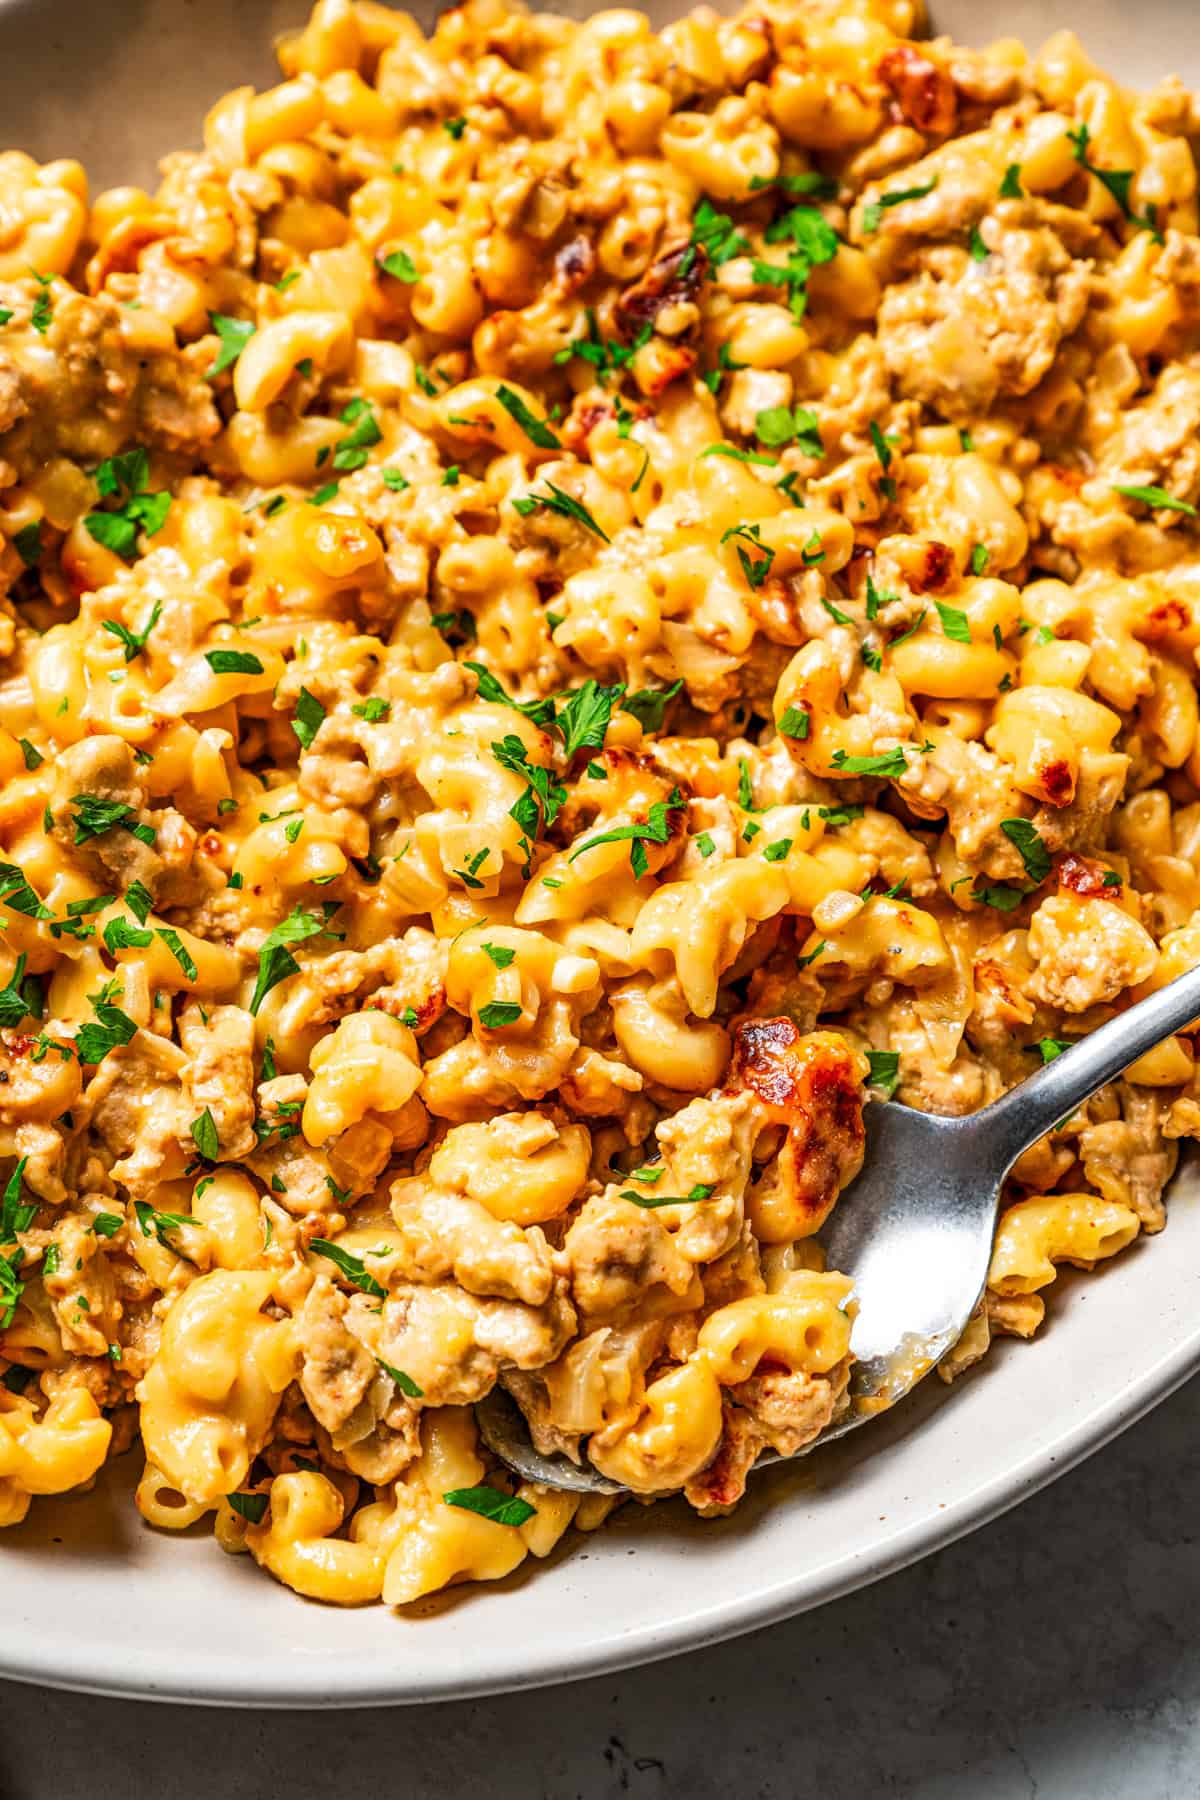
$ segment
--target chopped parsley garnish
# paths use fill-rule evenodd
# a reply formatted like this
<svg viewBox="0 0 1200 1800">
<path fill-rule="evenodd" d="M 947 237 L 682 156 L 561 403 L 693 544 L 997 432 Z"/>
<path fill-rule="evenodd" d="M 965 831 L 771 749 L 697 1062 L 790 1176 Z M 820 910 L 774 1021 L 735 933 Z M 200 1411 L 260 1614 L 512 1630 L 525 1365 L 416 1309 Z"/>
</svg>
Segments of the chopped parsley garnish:
<svg viewBox="0 0 1200 1800">
<path fill-rule="evenodd" d="M 161 616 L 162 608 L 161 601 L 156 600 L 144 628 L 139 632 L 134 632 L 118 621 L 107 619 L 101 621 L 101 629 L 118 639 L 123 647 L 125 664 L 129 664 L 145 649 L 148 637 Z"/>
<path fill-rule="evenodd" d="M 1037 1042 L 1037 1048 L 1041 1055 L 1043 1064 L 1047 1064 L 1055 1060 L 1058 1056 L 1071 1047 L 1071 1041 L 1058 1039 L 1051 1037 L 1045 1037 Z"/>
<path fill-rule="evenodd" d="M 82 793 L 71 796 L 72 817 L 75 828 L 74 844 L 78 846 L 115 828 L 123 828 L 141 841 L 153 846 L 155 839 L 153 828 L 136 823 L 137 813 L 133 807 L 123 802 L 106 799 L 96 795 Z"/>
<path fill-rule="evenodd" d="M 565 753 L 568 759 L 583 749 L 602 749 L 614 704 L 621 699 L 624 690 L 621 686 L 603 687 L 590 678 L 569 696 L 558 712 L 554 722 L 555 729 L 562 735 Z"/>
<path fill-rule="evenodd" d="M 702 858 L 706 859 L 715 853 L 716 846 L 711 834 L 707 832 L 700 832 L 694 840 Z"/>
<path fill-rule="evenodd" d="M 28 1015 L 40 1017 L 43 1005 L 40 985 L 35 977 L 26 977 L 27 954 L 23 952 L 18 956 L 11 976 L 0 992 L 0 1028 L 17 1029 Z"/>
<path fill-rule="evenodd" d="M 819 422 L 816 412 L 804 407 L 777 406 L 759 411 L 756 415 L 755 430 L 759 441 L 772 449 L 794 443 L 803 455 L 821 459 L 825 453 L 819 430 Z"/>
<path fill-rule="evenodd" d="M 194 981 L 198 979 L 198 968 L 193 958 L 182 941 L 178 932 L 170 927 L 157 928 L 156 934 L 164 944 L 188 979 Z"/>
<path fill-rule="evenodd" d="M 722 456 L 745 463 L 771 467 L 778 467 L 778 458 L 744 450 L 724 442 L 711 444 L 699 453 L 700 459 L 712 456 Z"/>
<path fill-rule="evenodd" d="M 679 678 L 667 687 L 660 689 L 644 689 L 624 696 L 620 702 L 620 709 L 633 715 L 647 732 L 660 730 L 663 723 L 666 705 L 683 688 L 683 680 Z"/>
<path fill-rule="evenodd" d="M 573 862 L 587 851 L 606 843 L 630 841 L 630 864 L 635 878 L 640 880 L 648 868 L 648 860 L 644 846 L 646 843 L 665 844 L 671 836 L 669 812 L 683 803 L 679 789 L 675 787 L 666 801 L 653 802 L 649 808 L 648 821 L 613 827 L 589 839 L 570 854 L 568 861 Z"/>
<path fill-rule="evenodd" d="M 75 1050 L 81 1064 L 92 1065 L 100 1063 L 109 1052 L 130 1042 L 138 1029 L 136 1022 L 115 1005 L 97 996 L 92 1002 L 95 1019 L 82 1025 L 75 1039 Z"/>
<path fill-rule="evenodd" d="M 266 1513 L 269 1502 L 269 1495 L 264 1493 L 259 1494 L 239 1492 L 233 1492 L 226 1496 L 229 1505 L 234 1512 L 255 1526 L 261 1523 Z"/>
<path fill-rule="evenodd" d="M 467 127 L 467 118 L 459 116 L 442 121 L 442 127 L 454 141 L 460 141 Z"/>
<path fill-rule="evenodd" d="M 775 556 L 774 550 L 762 543 L 760 525 L 733 525 L 723 533 L 720 540 L 721 545 L 732 540 L 744 575 L 753 589 L 760 588 L 770 572 Z M 750 545 L 749 553 L 742 545 Z"/>
<path fill-rule="evenodd" d="M 872 776 L 895 779 L 903 775 L 908 768 L 904 750 L 898 747 L 887 752 L 871 756 L 848 756 L 841 749 L 833 753 L 832 765 L 845 775 Z"/>
<path fill-rule="evenodd" d="M 265 996 L 280 982 L 298 972 L 299 965 L 288 947 L 328 932 L 331 918 L 338 908 L 338 902 L 330 902 L 319 912 L 305 909 L 298 904 L 290 915 L 274 927 L 267 936 L 258 953 L 258 972 L 250 1007 L 251 1013 L 257 1015 Z"/>
<path fill-rule="evenodd" d="M 125 917 L 117 916 L 107 922 L 102 934 L 105 947 L 109 954 L 114 956 L 120 951 L 127 948 L 145 948 L 153 942 L 153 931 L 135 926 Z"/>
<path fill-rule="evenodd" d="M 608 377 L 627 366 L 635 354 L 653 336 L 653 326 L 648 323 L 641 328 L 631 345 L 626 346 L 613 339 L 603 339 L 599 333 L 593 309 L 587 308 L 585 313 L 587 331 L 585 336 L 574 339 L 554 356 L 555 364 L 563 364 L 577 357 L 589 363 L 595 370 L 601 386 L 607 385 Z"/>
<path fill-rule="evenodd" d="M 500 1029 L 516 1023 L 521 1018 L 522 1008 L 519 1003 L 494 1001 L 486 1004 L 478 1010 L 477 1016 L 480 1024 L 489 1029 Z"/>
<path fill-rule="evenodd" d="M 862 212 L 862 228 L 865 235 L 879 230 L 883 212 L 909 201 L 924 198 L 937 187 L 937 177 L 933 176 L 927 183 L 906 189 L 894 190 L 881 196 L 877 201 L 866 204 Z"/>
<path fill-rule="evenodd" d="M 250 674 L 264 674 L 264 667 L 258 656 L 252 653 L 233 649 L 215 649 L 205 652 L 205 659 L 215 674 L 245 673 Z"/>
<path fill-rule="evenodd" d="M 1066 131 L 1067 138 L 1071 142 L 1076 163 L 1099 181 L 1116 202 L 1124 217 L 1139 229 L 1149 232 L 1156 242 L 1162 243 L 1163 239 L 1158 229 L 1155 208 L 1149 207 L 1144 215 L 1136 213 L 1131 204 L 1130 194 L 1134 176 L 1134 170 L 1105 170 L 1090 161 L 1087 153 L 1091 135 L 1086 122 L 1081 122 L 1076 129 Z"/>
<path fill-rule="evenodd" d="M 402 1370 L 389 1363 L 377 1355 L 376 1360 L 379 1365 L 406 1397 L 413 1398 L 422 1398 L 425 1392 L 412 1377 Z"/>
<path fill-rule="evenodd" d="M 509 947 L 498 945 L 485 941 L 481 947 L 497 969 L 502 969 L 509 967 L 515 959 L 516 952 Z"/>
<path fill-rule="evenodd" d="M 140 923 L 144 924 L 147 916 L 154 904 L 153 897 L 140 880 L 135 880 L 126 892 L 125 901 Z"/>
<path fill-rule="evenodd" d="M 983 262 L 987 260 L 991 253 L 979 230 L 978 225 L 972 225 L 969 237 L 969 254 L 972 261 Z"/>
<path fill-rule="evenodd" d="M 749 242 L 735 227 L 732 218 L 717 211 L 706 198 L 702 198 L 693 214 L 690 247 L 704 251 L 711 266 L 716 268 L 735 257 L 749 252 Z M 685 275 L 692 265 L 688 262 L 680 266 L 680 275 Z"/>
<path fill-rule="evenodd" d="M 15 911 L 36 919 L 48 920 L 53 917 L 52 911 L 41 900 L 29 883 L 23 871 L 17 865 L 0 863 L 0 901 Z"/>
<path fill-rule="evenodd" d="M 21 1201 L 22 1183 L 28 1160 L 24 1155 L 18 1160 L 7 1181 L 0 1204 L 0 1241 L 5 1244 L 15 1242 L 18 1233 L 28 1229 L 36 1215 L 38 1203 Z"/>
<path fill-rule="evenodd" d="M 386 256 L 377 259 L 379 265 L 386 273 L 405 284 L 412 285 L 420 281 L 420 276 L 408 252 L 403 249 L 399 249 Z"/>
<path fill-rule="evenodd" d="M 867 1056 L 869 1067 L 869 1085 L 877 1089 L 887 1098 L 891 1098 L 899 1082 L 899 1052 L 867 1050 Z"/>
<path fill-rule="evenodd" d="M 1021 186 L 1021 163 L 1011 163 L 1006 168 L 999 190 L 1000 197 L 1007 198 L 1024 198 L 1024 192 Z"/>
<path fill-rule="evenodd" d="M 496 390 L 496 398 L 535 446 L 546 449 L 561 449 L 560 441 L 545 421 L 538 418 L 525 403 L 519 395 L 502 383 Z"/>
<path fill-rule="evenodd" d="M 45 759 L 32 743 L 27 739 L 22 737 L 18 741 L 26 770 L 32 772 L 42 765 Z"/>
<path fill-rule="evenodd" d="M 351 431 L 334 446 L 332 466 L 343 473 L 361 469 L 367 462 L 369 448 L 379 443 L 382 437 L 371 403 L 359 396 L 348 403 L 341 415 L 342 422 L 352 425 Z"/>
<path fill-rule="evenodd" d="M 531 494 L 513 499 L 513 507 L 523 518 L 539 510 L 548 511 L 576 521 L 607 544 L 611 540 L 584 505 L 552 482 L 548 481 L 549 495 Z"/>
<path fill-rule="evenodd" d="M 972 889 L 972 898 L 996 910 L 1006 913 L 1015 910 L 1027 896 L 1027 891 L 1010 883 L 994 883 Z"/>
<path fill-rule="evenodd" d="M 390 717 L 391 703 L 387 700 L 377 696 L 371 696 L 361 702 L 354 704 L 351 709 L 353 714 L 362 718 L 369 723 L 375 723 L 385 721 Z"/>
<path fill-rule="evenodd" d="M 220 1150 L 218 1130 L 210 1108 L 206 1107 L 200 1115 L 192 1121 L 189 1128 L 191 1137 L 200 1155 L 207 1161 L 216 1161 Z"/>
<path fill-rule="evenodd" d="M 123 1215 L 101 1211 L 92 1217 L 91 1231 L 98 1237 L 105 1239 L 113 1239 L 126 1223 Z"/>
<path fill-rule="evenodd" d="M 146 486 L 149 476 L 148 452 L 139 447 L 104 461 L 96 468 L 95 477 L 98 491 L 103 497 L 116 496 L 122 503 L 112 511 L 87 513 L 84 518 L 85 527 L 94 540 L 126 560 L 134 554 L 139 529 L 149 538 L 161 530 L 169 512 L 171 497 L 167 491 L 149 492 Z"/>
<path fill-rule="evenodd" d="M 973 576 L 980 577 L 984 574 L 988 564 L 990 554 L 988 548 L 983 543 L 976 543 L 972 549 L 970 559 L 970 569 Z"/>
<path fill-rule="evenodd" d="M 956 642 L 967 644 L 972 642 L 970 628 L 967 616 L 963 610 L 935 600 L 935 604 L 945 637 Z"/>
<path fill-rule="evenodd" d="M 1152 508 L 1176 511 L 1190 517 L 1197 517 L 1196 506 L 1171 494 L 1160 486 L 1153 485 L 1145 486 L 1133 484 L 1110 484 L 1115 493 L 1139 501 Z"/>
<path fill-rule="evenodd" d="M 330 1261 L 350 1284 L 366 1294 L 380 1298 L 386 1297 L 386 1288 L 367 1271 L 362 1258 L 325 1239 L 317 1237 L 309 1241 L 308 1249 Z"/>
<path fill-rule="evenodd" d="M 305 750 L 309 749 L 326 716 L 326 709 L 310 692 L 307 688 L 302 686 L 299 691 L 295 715 L 292 721 L 293 732 Z"/>
<path fill-rule="evenodd" d="M 41 521 L 37 520 L 19 530 L 12 537 L 12 544 L 25 567 L 30 568 L 37 566 L 42 554 Z"/>
<path fill-rule="evenodd" d="M 696 1184 L 687 1195 L 667 1195 L 655 1193 L 640 1193 L 634 1190 L 622 1190 L 619 1197 L 632 1203 L 643 1209 L 652 1209 L 701 1201 L 710 1198 L 714 1190 L 713 1184 Z M 641 1174 L 635 1172 L 634 1179 L 644 1179 Z"/>
<path fill-rule="evenodd" d="M 447 1491 L 441 1496 L 445 1504 L 475 1513 L 498 1524 L 515 1527 L 519 1526 L 535 1516 L 537 1508 L 519 1497 L 508 1495 L 486 1484 Z"/>
<path fill-rule="evenodd" d="M 1027 876 L 1036 884 L 1043 882 L 1051 871 L 1051 858 L 1039 833 L 1029 820 L 1022 818 L 1009 818 L 1001 821 L 1001 830 L 1020 853 Z"/>
<path fill-rule="evenodd" d="M 784 860 L 792 849 L 793 839 L 785 838 L 772 842 L 764 847 L 763 854 L 766 861 L 772 863 Z"/>
<path fill-rule="evenodd" d="M 209 312 L 209 323 L 219 339 L 219 351 L 216 359 L 205 373 L 208 378 L 212 379 L 234 364 L 257 329 L 254 323 L 213 312 Z"/>
<path fill-rule="evenodd" d="M 779 730 L 784 735 L 800 741 L 808 739 L 811 726 L 811 717 L 808 710 L 789 704 L 779 722 Z"/>
</svg>

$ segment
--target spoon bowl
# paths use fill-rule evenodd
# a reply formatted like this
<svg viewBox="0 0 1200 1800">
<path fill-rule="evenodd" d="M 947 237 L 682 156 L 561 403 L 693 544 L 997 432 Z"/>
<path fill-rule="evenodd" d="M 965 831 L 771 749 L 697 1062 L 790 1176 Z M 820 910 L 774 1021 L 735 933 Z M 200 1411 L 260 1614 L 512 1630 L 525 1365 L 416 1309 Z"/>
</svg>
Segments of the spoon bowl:
<svg viewBox="0 0 1200 1800">
<path fill-rule="evenodd" d="M 795 1455 L 805 1455 L 891 1407 L 932 1370 L 962 1334 L 984 1290 L 1005 1178 L 1020 1155 L 1097 1091 L 1171 1034 L 1189 1026 L 1200 1016 L 1200 967 L 1118 1014 L 978 1113 L 945 1118 L 891 1102 L 869 1104 L 866 1116 L 866 1150 L 862 1171 L 839 1199 L 822 1237 L 827 1266 L 852 1277 L 857 1308 L 851 1340 L 853 1365 L 846 1411 Z M 497 1388 L 475 1407 L 481 1436 L 495 1455 L 523 1478 L 570 1491 L 620 1494 L 626 1491 L 582 1460 L 577 1464 L 565 1455 L 542 1456 L 532 1444 L 524 1417 L 507 1393 Z M 784 1459 L 770 1450 L 758 1458 L 756 1469 Z"/>
</svg>

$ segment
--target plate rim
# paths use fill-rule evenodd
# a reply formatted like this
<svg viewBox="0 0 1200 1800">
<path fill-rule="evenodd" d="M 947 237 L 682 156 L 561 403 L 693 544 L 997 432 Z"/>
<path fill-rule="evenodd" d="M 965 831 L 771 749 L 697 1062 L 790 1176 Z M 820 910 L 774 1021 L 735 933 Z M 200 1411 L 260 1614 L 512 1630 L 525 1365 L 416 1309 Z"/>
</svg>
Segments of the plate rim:
<svg viewBox="0 0 1200 1800">
<path fill-rule="evenodd" d="M 105 1661 L 98 1643 L 65 1648 L 59 1638 L 17 1644 L 6 1634 L 0 1638 L 0 1678 L 105 1697 L 210 1706 L 280 1710 L 421 1705 L 560 1685 L 646 1665 L 735 1638 L 823 1606 L 889 1576 L 970 1534 L 1025 1500 L 1097 1452 L 1177 1390 L 1200 1366 L 1199 1326 L 1127 1384 L 1002 1472 L 859 1550 L 852 1546 L 817 1570 L 800 1570 L 748 1596 L 728 1595 L 662 1624 L 646 1624 L 606 1636 L 564 1663 L 559 1655 L 525 1653 L 519 1671 L 461 1674 L 437 1668 L 415 1678 L 395 1672 L 373 1682 L 358 1659 L 348 1659 L 344 1676 L 325 1661 L 306 1669 L 302 1661 L 280 1661 L 276 1675 L 249 1675 L 242 1664 L 236 1687 L 231 1673 L 218 1674 L 210 1658 L 191 1659 L 181 1644 L 175 1666 L 165 1678 L 159 1652 L 123 1641 L 120 1670 L 114 1673 L 110 1638 Z"/>
</svg>

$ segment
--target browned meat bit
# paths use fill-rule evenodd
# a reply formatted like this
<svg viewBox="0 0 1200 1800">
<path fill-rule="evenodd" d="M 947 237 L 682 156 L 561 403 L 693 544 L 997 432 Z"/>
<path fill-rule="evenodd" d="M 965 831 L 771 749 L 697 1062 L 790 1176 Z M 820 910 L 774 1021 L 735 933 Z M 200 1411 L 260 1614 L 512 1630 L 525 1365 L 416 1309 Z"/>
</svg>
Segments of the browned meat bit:
<svg viewBox="0 0 1200 1800">
<path fill-rule="evenodd" d="M 929 135 L 946 136 L 955 128 L 957 105 L 955 87 L 948 74 L 913 44 L 899 44 L 884 54 L 877 67 L 879 78 L 894 96 L 900 113 L 905 120 L 919 131 Z"/>
<path fill-rule="evenodd" d="M 767 1121 L 787 1127 L 785 1140 L 755 1193 L 751 1212 L 756 1233 L 767 1241 L 782 1241 L 816 1231 L 827 1217 L 840 1191 L 860 1170 L 866 1141 L 862 1117 L 862 1084 L 854 1054 L 841 1038 L 831 1033 L 802 1034 L 791 1018 L 746 1021 L 735 1028 L 732 1065 L 727 1090 L 753 1092 L 764 1108 Z"/>
<path fill-rule="evenodd" d="M 680 307 L 692 308 L 708 265 L 708 258 L 702 247 L 688 243 L 669 251 L 654 262 L 639 282 L 625 290 L 617 302 L 615 310 L 618 323 L 629 337 L 634 337 L 648 324 L 661 330 L 674 324 L 670 318 L 662 319 L 664 312 Z"/>
<path fill-rule="evenodd" d="M 1058 885 L 1084 898 L 1104 898 L 1112 900 L 1119 898 L 1121 886 L 1120 878 L 1112 871 L 1090 859 L 1071 853 L 1062 858 L 1057 871 Z"/>
<path fill-rule="evenodd" d="M 558 285 L 564 292 L 571 293 L 585 285 L 595 271 L 596 263 L 595 251 L 591 241 L 587 236 L 579 235 L 563 245 L 555 255 L 554 264 Z"/>
</svg>

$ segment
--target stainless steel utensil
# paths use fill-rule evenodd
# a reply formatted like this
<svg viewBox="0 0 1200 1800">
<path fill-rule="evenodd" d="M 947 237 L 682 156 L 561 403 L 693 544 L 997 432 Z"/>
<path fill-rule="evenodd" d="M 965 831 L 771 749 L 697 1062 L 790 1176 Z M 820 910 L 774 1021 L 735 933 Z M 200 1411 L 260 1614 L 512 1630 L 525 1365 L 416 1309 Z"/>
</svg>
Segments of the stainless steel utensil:
<svg viewBox="0 0 1200 1800">
<path fill-rule="evenodd" d="M 923 1113 L 893 1102 L 869 1105 L 866 1117 L 867 1145 L 863 1171 L 841 1197 L 822 1236 L 828 1267 L 853 1276 L 858 1307 L 851 1344 L 855 1359 L 848 1411 L 797 1455 L 844 1435 L 895 1403 L 933 1369 L 962 1333 L 985 1284 L 1003 1181 L 1018 1157 L 1095 1092 L 1168 1036 L 1200 1017 L 1199 967 L 1105 1023 L 992 1104 L 969 1116 L 949 1118 Z M 494 1453 L 521 1476 L 555 1488 L 613 1494 L 624 1491 L 585 1462 L 579 1467 L 563 1455 L 543 1456 L 533 1448 L 524 1417 L 508 1395 L 497 1388 L 475 1408 L 481 1434 Z M 766 1452 L 755 1467 L 783 1460 L 774 1452 Z"/>
</svg>

